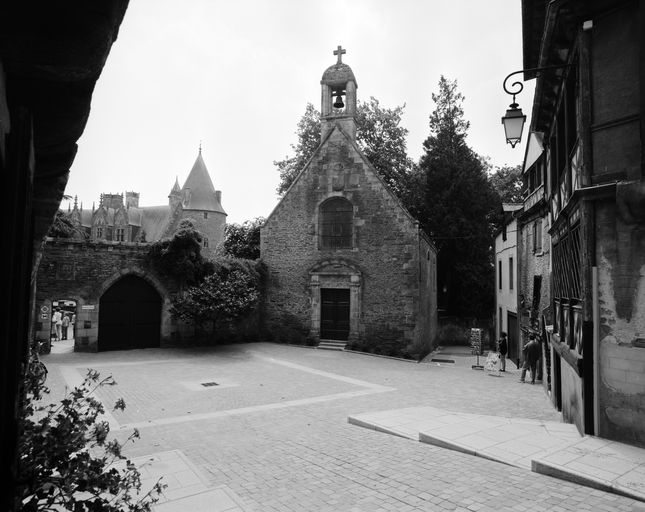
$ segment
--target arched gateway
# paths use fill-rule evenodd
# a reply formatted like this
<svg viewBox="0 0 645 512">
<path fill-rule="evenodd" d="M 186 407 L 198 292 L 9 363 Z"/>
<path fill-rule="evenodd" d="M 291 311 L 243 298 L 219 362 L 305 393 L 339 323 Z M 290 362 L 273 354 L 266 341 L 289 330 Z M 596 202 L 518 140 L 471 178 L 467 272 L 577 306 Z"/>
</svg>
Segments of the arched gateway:
<svg viewBox="0 0 645 512">
<path fill-rule="evenodd" d="M 129 275 L 120 279 L 115 283 L 102 295 L 99 304 L 98 351 L 159 347 L 160 343 L 161 321 L 161 297 L 154 287 L 139 276 Z"/>
</svg>

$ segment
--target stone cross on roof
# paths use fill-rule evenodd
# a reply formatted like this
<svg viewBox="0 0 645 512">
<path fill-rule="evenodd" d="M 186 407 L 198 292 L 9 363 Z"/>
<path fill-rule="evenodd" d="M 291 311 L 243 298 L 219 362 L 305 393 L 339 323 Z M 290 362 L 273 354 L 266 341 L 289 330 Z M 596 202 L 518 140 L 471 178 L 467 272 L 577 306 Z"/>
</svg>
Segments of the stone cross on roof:
<svg viewBox="0 0 645 512">
<path fill-rule="evenodd" d="M 342 55 L 345 54 L 346 54 L 346 50 L 341 48 L 343 47 L 339 45 L 336 50 L 333 51 L 333 54 L 338 56 L 338 59 L 337 64 L 341 64 L 342 62 Z"/>
</svg>

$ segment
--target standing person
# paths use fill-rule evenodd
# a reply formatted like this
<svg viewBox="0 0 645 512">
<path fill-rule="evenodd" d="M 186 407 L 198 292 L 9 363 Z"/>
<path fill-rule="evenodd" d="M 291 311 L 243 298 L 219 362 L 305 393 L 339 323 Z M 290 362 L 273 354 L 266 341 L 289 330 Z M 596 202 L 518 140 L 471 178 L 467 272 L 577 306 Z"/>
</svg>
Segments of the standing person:
<svg viewBox="0 0 645 512">
<path fill-rule="evenodd" d="M 540 348 L 534 334 L 529 334 L 529 342 L 523 347 L 524 361 L 520 378 L 520 382 L 524 383 L 525 381 L 526 371 L 529 370 L 531 375 L 531 383 L 534 385 L 537 371 L 537 366 L 540 356 Z"/>
<path fill-rule="evenodd" d="M 502 332 L 500 338 L 498 342 L 498 352 L 500 356 L 500 371 L 505 373 L 506 360 L 506 356 L 508 351 L 507 332 Z"/>
<path fill-rule="evenodd" d="M 75 335 L 75 324 L 76 316 L 74 312 L 71 317 L 70 325 L 71 335 L 71 339 L 74 339 Z"/>
<path fill-rule="evenodd" d="M 70 323 L 70 319 L 67 313 L 65 313 L 62 318 L 62 340 L 67 340 L 68 338 L 69 327 Z"/>
<path fill-rule="evenodd" d="M 56 308 L 52 316 L 52 323 L 54 327 L 55 331 L 54 337 L 55 337 L 57 341 L 61 339 L 61 335 L 62 317 L 60 310 Z"/>
</svg>

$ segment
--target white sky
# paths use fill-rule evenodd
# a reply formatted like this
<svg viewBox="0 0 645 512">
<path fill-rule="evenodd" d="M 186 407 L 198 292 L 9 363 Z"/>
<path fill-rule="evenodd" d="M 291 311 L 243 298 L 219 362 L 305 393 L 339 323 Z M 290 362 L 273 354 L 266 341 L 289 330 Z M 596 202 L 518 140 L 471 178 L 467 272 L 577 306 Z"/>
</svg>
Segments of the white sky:
<svg viewBox="0 0 645 512">
<path fill-rule="evenodd" d="M 408 153 L 416 161 L 422 153 L 422 142 L 429 135 L 428 118 L 434 107 L 430 94 L 437 91 L 440 74 L 457 81 L 464 98 L 465 117 L 471 124 L 467 143 L 480 154 L 489 156 L 493 165 L 516 165 L 522 162 L 525 140 L 513 150 L 505 141 L 501 118 L 512 99 L 501 89 L 505 75 L 522 68 L 521 2 L 509 0 L 268 0 L 132 0 L 94 93 L 90 117 L 65 191 L 90 208 L 102 192 L 139 191 L 141 206 L 164 205 L 177 175 L 182 186 L 202 145 L 202 154 L 231 223 L 268 215 L 277 203 L 278 172 L 272 163 L 291 153 L 290 144 L 296 142 L 295 128 L 309 101 L 320 110 L 320 79 L 325 69 L 337 61 L 332 52 L 340 44 L 347 50 L 342 60 L 351 66 L 357 79 L 359 101 L 375 96 L 385 108 L 406 104 L 403 125 L 409 130 Z M 530 114 L 534 83 L 528 82 L 518 100 L 526 115 Z"/>
</svg>

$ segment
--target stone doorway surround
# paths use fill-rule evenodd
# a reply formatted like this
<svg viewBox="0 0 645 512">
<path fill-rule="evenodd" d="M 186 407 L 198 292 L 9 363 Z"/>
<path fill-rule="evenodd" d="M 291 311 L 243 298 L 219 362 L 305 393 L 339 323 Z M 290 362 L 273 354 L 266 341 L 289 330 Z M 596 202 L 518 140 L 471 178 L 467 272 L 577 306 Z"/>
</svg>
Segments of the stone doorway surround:
<svg viewBox="0 0 645 512">
<path fill-rule="evenodd" d="M 359 330 L 359 323 L 361 308 L 362 273 L 357 266 L 346 260 L 339 258 L 331 258 L 320 261 L 310 269 L 310 291 L 311 315 L 311 328 L 310 333 L 313 338 L 320 339 L 321 319 L 321 288 L 350 289 L 350 322 L 348 341 L 358 340 Z"/>
</svg>

